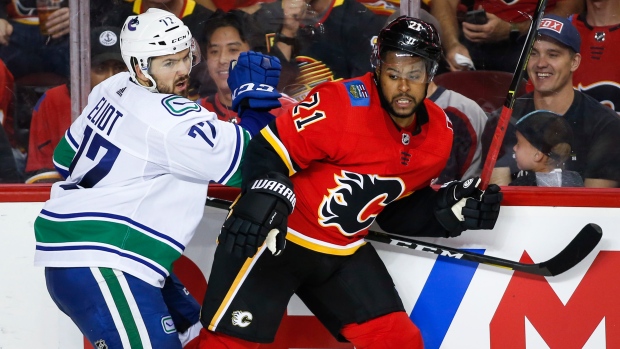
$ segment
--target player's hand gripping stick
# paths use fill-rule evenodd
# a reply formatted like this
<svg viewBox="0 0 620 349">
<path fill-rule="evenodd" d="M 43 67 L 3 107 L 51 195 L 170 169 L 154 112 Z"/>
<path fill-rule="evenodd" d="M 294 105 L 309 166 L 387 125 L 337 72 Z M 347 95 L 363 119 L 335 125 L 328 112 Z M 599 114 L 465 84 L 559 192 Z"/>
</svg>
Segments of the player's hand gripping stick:
<svg viewBox="0 0 620 349">
<path fill-rule="evenodd" d="M 453 181 L 445 184 L 438 190 L 438 199 L 436 205 L 435 216 L 441 224 L 449 233 L 450 237 L 459 236 L 464 230 L 492 229 L 497 221 L 500 209 L 500 204 L 503 198 L 503 193 L 500 192 L 500 187 L 496 185 L 490 185 L 484 191 L 479 188 L 481 181 L 479 177 L 475 177 L 464 181 Z"/>
</svg>

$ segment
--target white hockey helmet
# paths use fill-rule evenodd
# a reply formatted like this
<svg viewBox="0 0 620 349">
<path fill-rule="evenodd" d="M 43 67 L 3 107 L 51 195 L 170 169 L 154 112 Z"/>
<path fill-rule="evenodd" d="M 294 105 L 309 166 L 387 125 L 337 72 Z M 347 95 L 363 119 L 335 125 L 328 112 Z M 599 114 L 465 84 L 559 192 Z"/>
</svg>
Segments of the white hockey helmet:
<svg viewBox="0 0 620 349">
<path fill-rule="evenodd" d="M 156 82 L 149 73 L 150 58 L 174 54 L 190 49 L 190 56 L 192 60 L 192 66 L 198 63 L 200 59 L 200 50 L 189 29 L 182 21 L 173 14 L 164 10 L 152 8 L 141 14 L 129 16 L 123 25 L 120 35 L 120 47 L 122 57 L 134 81 L 138 82 L 136 77 L 135 66 L 137 64 L 145 76 L 152 82 L 152 86 L 142 86 L 152 92 L 157 92 Z"/>
</svg>

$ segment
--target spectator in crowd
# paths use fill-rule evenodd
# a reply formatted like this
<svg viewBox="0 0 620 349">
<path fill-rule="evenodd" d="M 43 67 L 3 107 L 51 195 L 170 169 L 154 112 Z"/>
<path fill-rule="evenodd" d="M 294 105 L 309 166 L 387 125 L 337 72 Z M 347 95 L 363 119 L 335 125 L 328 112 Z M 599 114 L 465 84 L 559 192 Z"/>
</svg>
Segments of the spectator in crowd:
<svg viewBox="0 0 620 349">
<path fill-rule="evenodd" d="M 17 183 L 22 182 L 21 174 L 18 171 L 16 162 L 14 157 L 12 148 L 10 144 L 7 136 L 3 127 L 0 127 L 0 183 Z"/>
<path fill-rule="evenodd" d="M 562 171 L 563 164 L 570 157 L 573 134 L 570 126 L 563 116 L 543 110 L 536 110 L 521 118 L 516 124 L 516 136 L 517 142 L 514 147 L 515 160 L 520 171 L 515 179 L 508 185 L 515 186 L 541 186 L 564 187 L 583 187 L 583 181 L 579 173 L 572 171 Z"/>
<path fill-rule="evenodd" d="M 198 103 L 210 111 L 215 112 L 220 120 L 238 123 L 240 120 L 238 115 L 232 108 L 232 93 L 228 85 L 229 68 L 231 60 L 236 60 L 240 53 L 265 47 L 262 37 L 257 26 L 253 25 L 253 20 L 247 13 L 237 10 L 226 12 L 219 11 L 211 17 L 206 25 L 206 54 L 208 72 L 210 77 L 217 87 L 216 93 L 200 99 Z M 284 95 L 279 99 L 283 107 L 270 110 L 276 117 L 285 112 L 296 101 Z"/>
<path fill-rule="evenodd" d="M 279 0 L 275 2 L 263 4 L 261 9 L 253 15 L 263 27 L 271 53 L 279 57 L 285 67 L 287 63 L 294 65 L 298 71 L 296 79 L 291 81 L 284 77 L 282 83 L 291 83 L 292 85 L 283 91 L 298 101 L 303 99 L 311 88 L 322 82 L 329 81 L 361 75 L 372 70 L 368 58 L 371 52 L 373 39 L 385 24 L 385 16 L 377 15 L 355 0 L 312 0 L 308 2 L 304 0 Z"/>
<path fill-rule="evenodd" d="M 572 84 L 573 73 L 578 69 L 581 60 L 580 47 L 581 40 L 578 32 L 566 17 L 547 15 L 542 19 L 537 38 L 532 49 L 527 66 L 527 71 L 535 91 L 516 99 L 511 122 L 507 131 L 491 181 L 497 184 L 506 185 L 512 181 L 512 177 L 518 170 L 511 151 L 516 142 L 514 127 L 514 123 L 522 117 L 535 110 L 547 110 L 563 116 L 571 127 L 574 135 L 574 141 L 570 157 L 566 163 L 566 169 L 580 173 L 586 187 L 617 187 L 620 179 L 620 119 L 617 114 L 591 97 L 579 91 L 574 90 Z M 496 112 L 489 120 L 483 136 L 484 148 L 488 149 L 500 113 Z"/>
<path fill-rule="evenodd" d="M 47 30 L 50 35 L 43 35 L 39 28 L 39 19 L 37 13 L 35 1 L 5 0 L 0 0 L 0 57 L 16 79 L 29 74 L 44 72 L 51 72 L 65 77 L 69 76 L 69 10 L 67 0 L 62 0 L 62 7 L 51 14 L 47 21 Z"/>
<path fill-rule="evenodd" d="M 13 134 L 13 124 L 14 120 L 12 115 L 13 111 L 14 95 L 13 96 L 14 86 L 14 81 L 13 76 L 1 59 L 0 60 L 0 124 L 4 128 L 6 138 Z"/>
<path fill-rule="evenodd" d="M 63 178 L 55 170 L 52 158 L 54 150 L 71 124 L 71 99 L 69 86 L 65 84 L 47 90 L 34 107 L 31 122 L 28 152 L 25 171 L 28 183 L 57 181 Z M 90 41 L 91 47 L 91 58 L 90 81 L 91 89 L 107 78 L 120 72 L 127 71 L 120 52 L 119 42 L 120 28 L 114 27 L 98 27 L 92 28 Z"/>
<path fill-rule="evenodd" d="M 214 12 L 193 0 L 130 0 L 120 4 L 116 17 L 112 19 L 112 23 L 118 23 L 122 24 L 128 16 L 142 14 L 150 8 L 156 8 L 165 10 L 174 14 L 189 28 L 202 51 L 204 50 L 204 39 L 205 25 Z M 204 63 L 199 63 L 192 71 L 190 77 L 189 97 L 193 100 L 197 99 L 201 95 L 215 91 L 209 80 Z"/>
<path fill-rule="evenodd" d="M 400 10 L 401 4 L 400 0 L 355 0 L 363 4 L 368 8 L 375 13 L 380 15 L 389 16 L 394 13 L 400 14 L 402 12 Z M 418 5 L 420 6 L 421 10 L 430 11 L 430 5 L 433 0 L 421 0 Z"/>
<path fill-rule="evenodd" d="M 214 11 L 218 9 L 226 12 L 230 11 L 234 9 L 240 9 L 251 13 L 255 11 L 260 8 L 262 3 L 273 2 L 277 0 L 197 0 L 197 2 L 202 4 L 206 7 L 211 9 Z"/>
<path fill-rule="evenodd" d="M 450 157 L 444 169 L 438 178 L 437 183 L 446 183 L 450 181 L 471 178 L 480 174 L 481 166 L 481 156 L 482 152 L 481 139 L 487 120 L 487 115 L 478 104 L 472 100 L 456 92 L 437 85 L 430 81 L 427 96 L 427 98 L 434 102 L 442 108 L 452 123 L 454 134 L 453 142 Z"/>
<path fill-rule="evenodd" d="M 579 32 L 582 40 L 581 51 L 582 58 L 580 66 L 573 74 L 573 87 L 591 96 L 595 99 L 620 113 L 620 66 L 617 61 L 620 54 L 620 0 L 586 0 L 586 11 L 580 14 L 572 16 L 572 22 Z"/>
<path fill-rule="evenodd" d="M 379 15 L 389 16 L 395 13 L 400 14 L 400 0 L 355 0 L 361 3 L 373 12 Z"/>
<path fill-rule="evenodd" d="M 135 15 L 143 13 L 150 8 L 156 8 L 165 10 L 174 14 L 183 21 L 184 24 L 189 28 L 197 42 L 201 45 L 204 43 L 204 27 L 208 19 L 214 12 L 193 0 L 131 0 L 120 3 L 120 9 L 118 14 L 121 25 L 128 16 Z"/>
<path fill-rule="evenodd" d="M 483 24 L 469 23 L 467 17 L 460 28 L 457 16 L 457 10 L 460 0 L 434 0 L 431 4 L 431 12 L 439 21 L 443 30 L 441 38 L 450 70 L 468 70 L 471 66 L 466 62 L 472 62 L 475 69 L 508 71 L 513 72 L 516 66 L 524 41 L 519 39 L 526 34 L 529 29 L 531 21 L 529 16 L 534 16 L 537 0 L 526 0 L 509 2 L 500 0 L 475 0 L 470 10 L 484 9 L 485 13 L 482 17 Z M 583 0 L 548 0 L 545 13 L 556 14 L 565 17 L 571 14 L 580 12 L 583 7 Z"/>
</svg>

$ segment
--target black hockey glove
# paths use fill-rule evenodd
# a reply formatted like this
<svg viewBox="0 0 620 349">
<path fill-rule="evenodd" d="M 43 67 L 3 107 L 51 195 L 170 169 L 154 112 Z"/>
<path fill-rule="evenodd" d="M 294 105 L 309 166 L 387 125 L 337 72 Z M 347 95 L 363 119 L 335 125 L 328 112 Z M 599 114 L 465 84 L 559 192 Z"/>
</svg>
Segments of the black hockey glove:
<svg viewBox="0 0 620 349">
<path fill-rule="evenodd" d="M 479 177 L 475 177 L 464 181 L 455 181 L 444 184 L 438 191 L 438 199 L 436 204 L 435 215 L 440 224 L 448 231 L 450 237 L 458 236 L 465 230 L 493 229 L 498 217 L 500 209 L 500 203 L 503 198 L 503 193 L 500 192 L 500 187 L 492 183 L 484 192 L 478 188 L 481 181 Z"/>
<path fill-rule="evenodd" d="M 225 250 L 241 258 L 254 256 L 261 245 L 266 241 L 268 249 L 276 256 L 285 248 L 287 228 L 287 219 L 294 209 L 296 199 L 290 179 L 282 174 L 271 172 L 264 177 L 254 180 L 232 207 L 228 217 L 224 223 L 217 241 L 223 245 Z"/>
</svg>

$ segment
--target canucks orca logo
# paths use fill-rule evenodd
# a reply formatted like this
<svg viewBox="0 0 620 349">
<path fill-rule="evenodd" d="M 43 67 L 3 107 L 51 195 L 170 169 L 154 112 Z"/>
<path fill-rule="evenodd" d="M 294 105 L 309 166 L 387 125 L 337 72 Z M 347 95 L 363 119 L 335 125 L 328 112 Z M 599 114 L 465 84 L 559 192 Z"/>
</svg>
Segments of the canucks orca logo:
<svg viewBox="0 0 620 349">
<path fill-rule="evenodd" d="M 131 19 L 128 24 L 127 27 L 130 31 L 135 31 L 136 29 L 136 27 L 139 23 L 138 17 L 134 17 L 136 18 Z"/>
<path fill-rule="evenodd" d="M 602 104 L 607 106 L 614 110 L 618 113 L 620 113 L 620 84 L 610 81 L 601 81 L 590 85 L 584 86 L 583 87 L 580 83 L 577 87 L 578 90 L 587 94 L 592 97 L 598 101 Z"/>
<path fill-rule="evenodd" d="M 183 97 L 176 95 L 170 95 L 162 99 L 161 103 L 166 109 L 169 113 L 175 116 L 181 116 L 187 114 L 187 113 L 196 111 L 197 112 L 201 110 L 201 107 L 195 102 Z"/>
<path fill-rule="evenodd" d="M 375 175 L 359 174 L 342 170 L 341 176 L 335 176 L 336 187 L 328 190 L 329 195 L 324 197 L 319 209 L 319 223 L 326 227 L 332 226 L 338 228 L 343 235 L 350 236 L 370 227 L 382 207 L 395 200 L 403 193 L 405 186 L 401 179 L 397 177 L 382 177 Z"/>
</svg>

